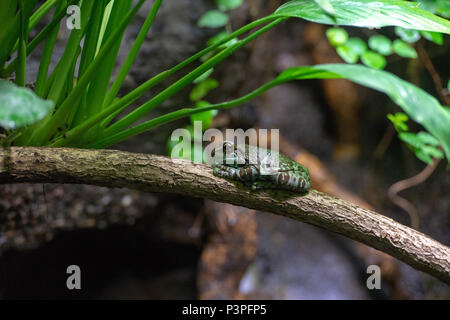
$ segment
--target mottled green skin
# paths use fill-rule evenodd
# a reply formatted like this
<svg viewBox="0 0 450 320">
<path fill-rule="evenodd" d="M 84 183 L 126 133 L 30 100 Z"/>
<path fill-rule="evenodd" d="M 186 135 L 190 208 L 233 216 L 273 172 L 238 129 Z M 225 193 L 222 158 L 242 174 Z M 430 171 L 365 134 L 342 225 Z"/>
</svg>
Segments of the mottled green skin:
<svg viewBox="0 0 450 320">
<path fill-rule="evenodd" d="M 261 189 L 284 189 L 296 192 L 303 193 L 309 190 L 311 185 L 309 172 L 307 168 L 284 155 L 275 151 L 248 145 L 239 147 L 229 142 L 225 142 L 223 146 L 223 152 L 225 160 L 212 163 L 214 175 L 234 180 L 238 180 L 249 186 L 254 190 Z M 278 167 L 271 166 L 271 158 L 279 156 L 279 163 Z M 227 159 L 232 163 L 227 163 Z"/>
</svg>

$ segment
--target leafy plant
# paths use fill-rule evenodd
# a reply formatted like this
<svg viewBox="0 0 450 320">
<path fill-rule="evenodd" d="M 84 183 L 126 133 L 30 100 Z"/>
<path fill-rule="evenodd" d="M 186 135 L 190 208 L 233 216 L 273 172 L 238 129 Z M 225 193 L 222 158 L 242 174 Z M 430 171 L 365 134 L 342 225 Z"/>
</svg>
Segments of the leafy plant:
<svg viewBox="0 0 450 320">
<path fill-rule="evenodd" d="M 15 72 L 17 83 L 22 86 L 26 69 L 26 56 L 45 40 L 35 91 L 39 97 L 53 102 L 55 106 L 47 116 L 31 125 L 16 130 L 20 135 L 12 142 L 16 145 L 57 146 L 69 146 L 93 148 L 105 148 L 143 132 L 183 117 L 234 107 L 255 97 L 272 87 L 288 81 L 317 78 L 344 78 L 386 93 L 413 120 L 419 123 L 438 140 L 450 160 L 450 113 L 434 98 L 419 88 L 389 73 L 357 65 L 337 64 L 313 66 L 301 66 L 284 71 L 272 81 L 240 98 L 226 102 L 213 104 L 202 102 L 205 93 L 216 85 L 209 77 L 212 68 L 251 41 L 289 18 L 301 18 L 323 24 L 375 28 L 393 26 L 414 29 L 424 32 L 450 33 L 449 21 L 419 8 L 412 2 L 392 0 L 383 1 L 355 0 L 310 1 L 296 0 L 287 2 L 270 15 L 250 23 L 232 32 L 222 34 L 209 42 L 207 47 L 175 66 L 151 78 L 124 96 L 117 96 L 122 84 L 135 59 L 160 7 L 162 0 L 155 1 L 125 61 L 120 68 L 118 75 L 112 80 L 112 72 L 124 31 L 146 0 L 140 0 L 134 5 L 132 0 L 111 0 L 83 1 L 47 0 L 33 13 L 37 1 L 4 0 L 1 5 L 0 42 L 5 44 L 0 51 L 0 74 L 6 78 Z M 81 28 L 72 30 L 64 52 L 55 68 L 50 73 L 49 66 L 57 33 L 69 4 L 79 5 L 81 10 Z M 138 121 L 171 97 L 196 81 L 191 98 L 194 106 L 177 110 L 136 125 Z M 184 75 L 150 99 L 133 110 L 129 106 L 151 88 L 200 58 L 200 63 L 194 70 Z M 348 60 L 355 60 L 349 52 L 375 60 L 361 41 L 350 38 L 343 43 L 335 33 L 333 37 L 342 52 L 347 52 Z M 52 8 L 55 9 L 50 23 L 29 42 L 27 35 Z M 219 8 L 232 3 L 218 1 Z M 116 118 L 121 111 L 128 111 L 124 117 Z M 2 113 L 2 121 L 11 120 L 4 115 L 9 113 Z M 8 57 L 16 55 L 16 59 L 8 63 Z M 76 73 L 76 64 L 79 59 L 80 65 Z M 225 20 L 217 18 L 216 25 Z"/>
</svg>

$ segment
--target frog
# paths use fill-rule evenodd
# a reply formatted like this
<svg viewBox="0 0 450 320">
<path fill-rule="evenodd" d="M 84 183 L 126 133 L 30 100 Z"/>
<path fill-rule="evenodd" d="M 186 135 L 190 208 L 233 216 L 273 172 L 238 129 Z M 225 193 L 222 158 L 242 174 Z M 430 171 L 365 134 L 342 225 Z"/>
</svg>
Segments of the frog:
<svg viewBox="0 0 450 320">
<path fill-rule="evenodd" d="M 215 156 L 212 165 L 214 175 L 220 177 L 241 182 L 253 190 L 270 189 L 281 189 L 301 193 L 305 193 L 309 191 L 311 187 L 310 175 L 309 171 L 306 167 L 292 159 L 277 151 L 247 144 L 238 144 L 225 140 L 219 150 L 219 157 Z"/>
</svg>

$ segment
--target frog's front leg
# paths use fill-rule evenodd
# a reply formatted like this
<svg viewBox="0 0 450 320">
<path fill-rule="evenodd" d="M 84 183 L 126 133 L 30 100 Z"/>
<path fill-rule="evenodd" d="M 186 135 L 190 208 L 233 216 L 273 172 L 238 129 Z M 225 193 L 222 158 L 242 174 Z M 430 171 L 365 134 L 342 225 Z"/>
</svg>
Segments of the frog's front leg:
<svg viewBox="0 0 450 320">
<path fill-rule="evenodd" d="M 257 179 L 258 175 L 258 170 L 253 166 L 234 167 L 220 164 L 213 164 L 214 169 L 213 170 L 214 175 L 235 180 L 246 182 L 253 181 Z"/>
</svg>

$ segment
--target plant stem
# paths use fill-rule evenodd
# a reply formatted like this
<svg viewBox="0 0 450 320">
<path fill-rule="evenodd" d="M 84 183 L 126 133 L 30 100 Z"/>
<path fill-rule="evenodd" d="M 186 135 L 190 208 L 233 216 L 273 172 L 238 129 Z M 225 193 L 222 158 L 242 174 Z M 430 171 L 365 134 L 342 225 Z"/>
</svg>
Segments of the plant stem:
<svg viewBox="0 0 450 320">
<path fill-rule="evenodd" d="M 108 107 L 96 115 L 67 132 L 64 137 L 60 137 L 49 144 L 50 146 L 59 147 L 67 145 L 100 121 L 105 120 L 105 125 L 111 121 L 113 117 L 151 88 L 159 83 L 168 77 L 212 50 L 234 38 L 260 25 L 273 20 L 277 18 L 272 16 L 268 16 L 253 22 L 235 31 L 221 41 L 202 50 L 172 68 L 161 73 L 153 77 L 120 99 L 114 102 Z"/>
<path fill-rule="evenodd" d="M 211 110 L 224 109 L 228 109 L 248 101 L 263 93 L 273 87 L 281 83 L 286 82 L 275 79 L 246 95 L 237 99 L 230 101 L 217 104 L 214 104 L 203 107 L 195 108 L 184 108 L 164 115 L 153 119 L 103 139 L 87 147 L 90 148 L 105 148 L 124 140 L 139 134 L 143 132 L 178 119 L 194 114 Z"/>
<path fill-rule="evenodd" d="M 286 17 L 282 18 L 279 18 L 250 35 L 244 39 L 225 49 L 173 84 L 134 111 L 107 128 L 104 132 L 104 136 L 116 134 L 141 118 L 156 107 L 179 91 L 209 69 L 217 64 L 246 44 L 273 27 L 287 19 Z"/>
</svg>

